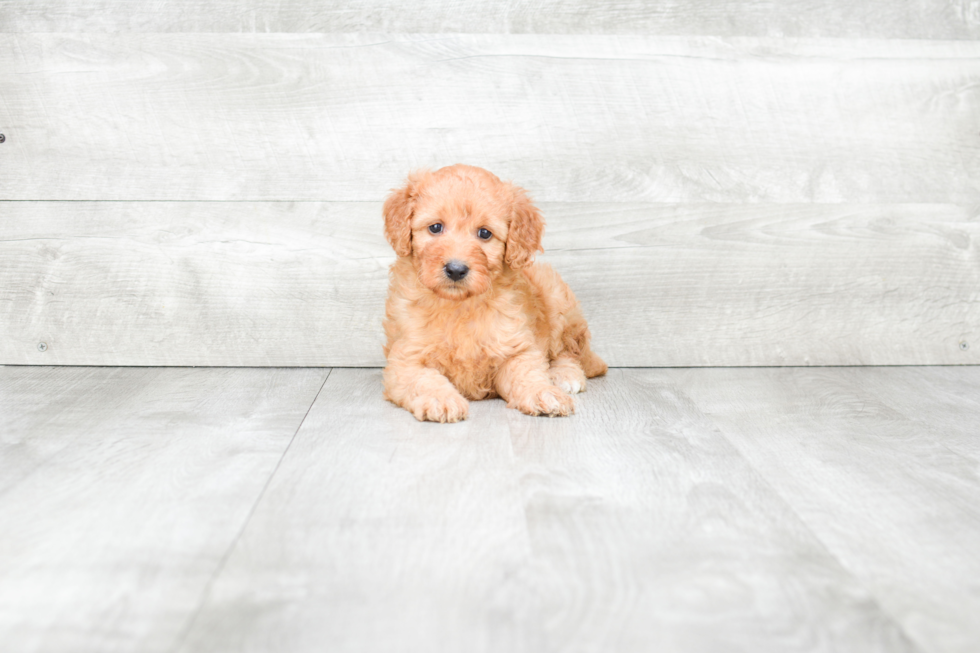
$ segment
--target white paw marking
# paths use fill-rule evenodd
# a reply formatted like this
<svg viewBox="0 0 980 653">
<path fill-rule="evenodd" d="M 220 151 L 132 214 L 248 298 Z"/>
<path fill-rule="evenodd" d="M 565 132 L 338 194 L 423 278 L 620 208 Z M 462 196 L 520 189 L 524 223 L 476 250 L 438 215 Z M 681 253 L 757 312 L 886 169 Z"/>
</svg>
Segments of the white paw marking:
<svg viewBox="0 0 980 653">
<path fill-rule="evenodd" d="M 584 390 L 585 384 L 577 380 L 564 380 L 560 382 L 559 387 L 568 394 L 576 394 L 581 392 Z"/>
</svg>

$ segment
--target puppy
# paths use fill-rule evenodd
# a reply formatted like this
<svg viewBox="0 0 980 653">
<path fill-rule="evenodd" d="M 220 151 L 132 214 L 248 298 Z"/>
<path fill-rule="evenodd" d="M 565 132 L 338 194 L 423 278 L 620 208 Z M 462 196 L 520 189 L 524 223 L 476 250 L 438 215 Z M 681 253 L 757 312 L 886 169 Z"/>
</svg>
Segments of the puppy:
<svg viewBox="0 0 980 653">
<path fill-rule="evenodd" d="M 575 411 L 571 395 L 585 390 L 587 378 L 603 375 L 608 367 L 590 348 L 590 332 L 574 294 L 550 266 L 531 260 L 540 247 L 545 221 L 523 190 L 478 167 L 457 165 L 411 174 L 403 188 L 393 190 L 383 205 L 385 235 L 398 256 L 391 268 L 385 322 L 387 365 L 384 372 L 384 398 L 410 411 L 420 421 L 455 422 L 467 418 L 468 401 L 501 396 L 509 406 L 530 415 L 567 416 Z"/>
</svg>

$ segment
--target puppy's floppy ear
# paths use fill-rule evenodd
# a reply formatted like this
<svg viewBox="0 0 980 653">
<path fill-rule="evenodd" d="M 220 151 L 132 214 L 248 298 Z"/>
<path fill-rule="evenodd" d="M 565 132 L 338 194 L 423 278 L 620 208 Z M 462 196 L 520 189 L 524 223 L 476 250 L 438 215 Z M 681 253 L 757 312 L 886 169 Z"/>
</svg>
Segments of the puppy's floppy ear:
<svg viewBox="0 0 980 653">
<path fill-rule="evenodd" d="M 544 251 L 541 247 L 541 240 L 545 224 L 544 220 L 539 210 L 533 205 L 523 189 L 513 186 L 513 194 L 512 215 L 508 230 L 505 254 L 505 262 L 512 268 L 522 268 L 531 264 L 534 254 L 539 251 Z"/>
<path fill-rule="evenodd" d="M 424 177 L 428 175 L 428 171 L 418 171 L 409 175 L 406 186 L 398 189 L 393 189 L 386 199 L 382 209 L 385 222 L 384 228 L 385 236 L 398 256 L 410 256 L 412 252 L 411 233 L 411 221 L 418 195 L 420 183 Z"/>
</svg>

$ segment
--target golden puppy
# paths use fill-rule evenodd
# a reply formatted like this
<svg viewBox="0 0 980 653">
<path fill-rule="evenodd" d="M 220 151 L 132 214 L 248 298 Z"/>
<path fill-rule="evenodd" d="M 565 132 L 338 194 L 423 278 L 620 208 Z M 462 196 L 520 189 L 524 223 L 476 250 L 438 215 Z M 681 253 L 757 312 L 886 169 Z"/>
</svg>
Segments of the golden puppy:
<svg viewBox="0 0 980 653">
<path fill-rule="evenodd" d="M 384 205 L 385 235 L 399 257 L 391 268 L 385 323 L 387 367 L 384 371 L 385 398 L 409 411 L 419 420 L 454 422 L 467 418 L 469 398 L 475 400 L 498 396 L 528 415 L 565 416 L 575 411 L 571 394 L 585 390 L 586 379 L 606 373 L 607 365 L 590 350 L 590 333 L 573 292 L 548 265 L 531 261 L 540 244 L 545 222 L 522 190 L 477 167 L 455 165 L 434 172 L 424 171 L 410 175 L 405 187 L 392 191 Z"/>
</svg>

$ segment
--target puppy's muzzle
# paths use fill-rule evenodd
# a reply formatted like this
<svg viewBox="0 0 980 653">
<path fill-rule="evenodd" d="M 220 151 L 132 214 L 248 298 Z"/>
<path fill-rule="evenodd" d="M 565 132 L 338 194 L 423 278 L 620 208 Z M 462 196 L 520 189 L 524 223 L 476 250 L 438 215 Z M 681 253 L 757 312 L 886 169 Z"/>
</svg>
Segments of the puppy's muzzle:
<svg viewBox="0 0 980 653">
<path fill-rule="evenodd" d="M 469 267 L 460 261 L 454 260 L 450 260 L 444 267 L 444 271 L 447 277 L 453 281 L 459 281 L 466 277 L 469 271 Z"/>
</svg>

